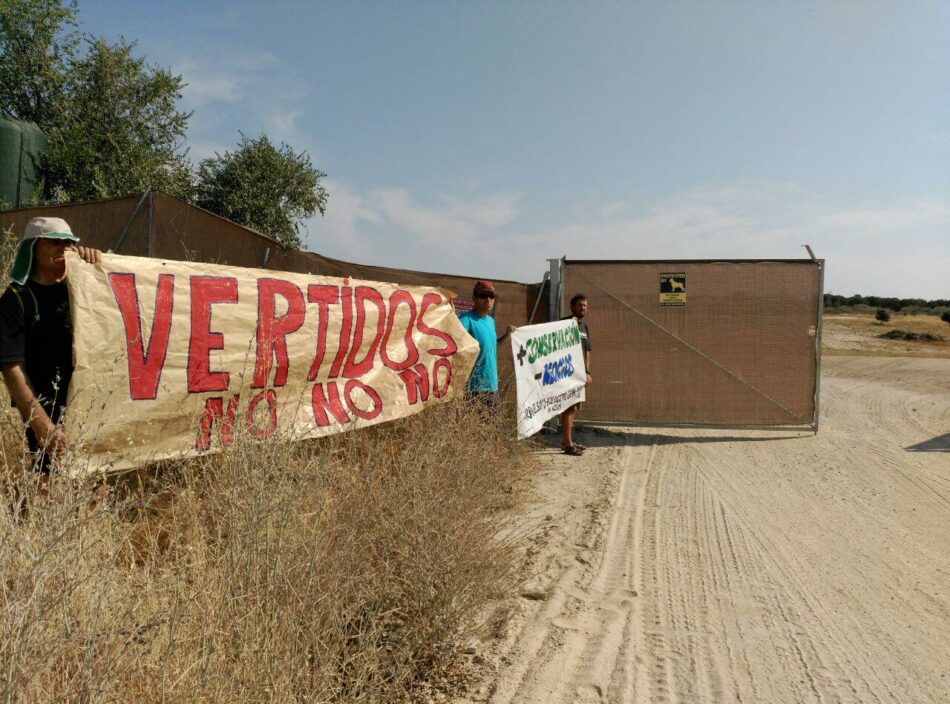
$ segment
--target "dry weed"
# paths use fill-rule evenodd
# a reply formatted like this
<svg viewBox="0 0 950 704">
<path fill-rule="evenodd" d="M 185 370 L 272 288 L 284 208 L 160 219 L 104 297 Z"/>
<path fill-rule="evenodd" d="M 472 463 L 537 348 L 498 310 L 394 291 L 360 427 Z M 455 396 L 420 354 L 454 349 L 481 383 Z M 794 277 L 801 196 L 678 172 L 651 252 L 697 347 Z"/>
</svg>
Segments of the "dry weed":
<svg viewBox="0 0 950 704">
<path fill-rule="evenodd" d="M 0 512 L 0 606 L 0 693 L 6 701 L 331 702 L 401 701 L 414 698 L 420 684 L 453 662 L 481 607 L 511 579 L 513 552 L 505 542 L 507 509 L 516 501 L 527 464 L 524 449 L 513 440 L 513 419 L 494 418 L 487 422 L 461 402 L 376 428 L 293 444 L 239 442 L 226 453 L 187 463 L 169 464 L 111 481 L 109 500 L 95 499 L 95 486 L 55 478 L 45 490 L 20 463 L 21 446 L 3 441 L 7 510 Z"/>
<path fill-rule="evenodd" d="M 4 289 L 9 279 L 10 273 L 16 253 L 19 242 L 19 238 L 11 228 L 6 230 L 0 230 L 0 280 Z"/>
</svg>

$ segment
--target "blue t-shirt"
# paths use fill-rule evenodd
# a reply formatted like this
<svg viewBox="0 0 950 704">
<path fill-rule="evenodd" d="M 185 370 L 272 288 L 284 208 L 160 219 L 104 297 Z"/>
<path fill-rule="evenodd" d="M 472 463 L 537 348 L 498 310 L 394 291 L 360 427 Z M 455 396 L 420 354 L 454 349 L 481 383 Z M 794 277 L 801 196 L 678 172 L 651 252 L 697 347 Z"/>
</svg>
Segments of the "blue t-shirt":
<svg viewBox="0 0 950 704">
<path fill-rule="evenodd" d="M 467 390 L 475 392 L 497 392 L 498 388 L 497 353 L 497 341 L 494 318 L 487 316 L 481 316 L 472 311 L 467 311 L 458 317 L 466 331 L 479 343 L 480 350 L 471 375 L 467 384 Z"/>
</svg>

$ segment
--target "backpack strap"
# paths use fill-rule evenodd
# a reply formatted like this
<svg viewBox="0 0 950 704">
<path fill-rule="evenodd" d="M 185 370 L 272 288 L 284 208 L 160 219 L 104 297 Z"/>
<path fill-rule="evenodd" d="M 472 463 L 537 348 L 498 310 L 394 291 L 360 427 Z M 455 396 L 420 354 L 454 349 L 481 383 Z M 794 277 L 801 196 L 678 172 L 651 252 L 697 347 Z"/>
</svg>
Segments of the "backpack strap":
<svg viewBox="0 0 950 704">
<path fill-rule="evenodd" d="M 12 282 L 8 287 L 16 297 L 20 306 L 24 321 L 24 325 L 28 331 L 39 322 L 39 305 L 34 292 L 28 285 L 20 285 Z M 27 300 L 31 308 L 31 313 L 27 314 Z M 28 294 L 24 296 L 24 291 Z"/>
</svg>

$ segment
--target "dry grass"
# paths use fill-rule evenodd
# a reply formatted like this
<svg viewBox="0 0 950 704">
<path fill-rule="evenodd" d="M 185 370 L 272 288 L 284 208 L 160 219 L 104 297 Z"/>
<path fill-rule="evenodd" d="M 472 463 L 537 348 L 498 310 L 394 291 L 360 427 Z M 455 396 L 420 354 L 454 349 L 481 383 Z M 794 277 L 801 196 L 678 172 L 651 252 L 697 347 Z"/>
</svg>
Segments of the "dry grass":
<svg viewBox="0 0 950 704">
<path fill-rule="evenodd" d="M 378 428 L 292 445 L 244 443 L 223 455 L 153 469 L 112 483 L 107 501 L 91 485 L 54 479 L 45 496 L 28 470 L 22 470 L 17 422 L 4 414 L 2 457 L 8 508 L 0 513 L 0 606 L 0 693 L 6 701 L 367 702 L 418 700 L 419 684 L 439 678 L 457 657 L 459 643 L 477 627 L 478 611 L 512 579 L 512 551 L 502 538 L 527 465 L 525 451 L 497 421 L 486 423 L 471 409 L 457 402 Z"/>
<path fill-rule="evenodd" d="M 848 314 L 844 315 L 826 315 L 824 319 L 823 354 L 833 355 L 888 356 L 913 357 L 950 357 L 950 326 L 937 316 L 929 315 L 911 315 L 893 314 L 890 321 L 882 324 L 876 321 L 873 314 Z M 917 340 L 913 341 L 879 339 L 881 334 L 894 329 L 921 334 L 939 335 L 945 339 L 938 341 Z"/>
<path fill-rule="evenodd" d="M 0 230 L 0 283 L 0 291 L 4 290 L 9 280 L 9 273 L 14 260 L 19 239 L 11 229 Z"/>
</svg>

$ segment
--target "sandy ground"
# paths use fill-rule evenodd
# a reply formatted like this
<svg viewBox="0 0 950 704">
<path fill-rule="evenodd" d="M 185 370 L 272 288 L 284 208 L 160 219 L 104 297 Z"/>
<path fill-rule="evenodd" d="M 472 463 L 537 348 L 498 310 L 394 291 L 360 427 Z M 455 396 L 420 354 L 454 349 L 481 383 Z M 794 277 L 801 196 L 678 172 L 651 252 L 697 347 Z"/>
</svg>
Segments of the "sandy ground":
<svg viewBox="0 0 950 704">
<path fill-rule="evenodd" d="M 492 628 L 471 658 L 482 682 L 458 702 L 855 702 L 950 703 L 950 359 L 834 356 L 824 359 L 822 423 L 818 434 L 780 432 L 616 429 L 580 436 L 591 448 L 583 458 L 568 458 L 550 447 L 538 450 L 541 469 L 528 517 L 534 526 L 525 555 L 525 582 L 519 593 L 500 604 Z"/>
</svg>

